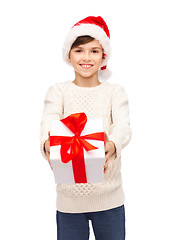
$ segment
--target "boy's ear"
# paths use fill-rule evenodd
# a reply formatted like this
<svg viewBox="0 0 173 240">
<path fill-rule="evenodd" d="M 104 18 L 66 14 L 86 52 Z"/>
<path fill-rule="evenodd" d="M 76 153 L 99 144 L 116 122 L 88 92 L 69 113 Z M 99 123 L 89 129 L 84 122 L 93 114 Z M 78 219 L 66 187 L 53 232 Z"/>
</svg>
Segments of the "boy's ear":
<svg viewBox="0 0 173 240">
<path fill-rule="evenodd" d="M 102 59 L 101 63 L 103 63 L 105 59 L 105 55 L 106 56 L 104 52 L 104 51 L 103 49 Z"/>
<path fill-rule="evenodd" d="M 102 58 L 101 63 L 102 64 L 104 62 L 105 58 Z"/>
<path fill-rule="evenodd" d="M 71 63 L 70 52 L 69 53 L 68 58 L 68 62 Z"/>
</svg>

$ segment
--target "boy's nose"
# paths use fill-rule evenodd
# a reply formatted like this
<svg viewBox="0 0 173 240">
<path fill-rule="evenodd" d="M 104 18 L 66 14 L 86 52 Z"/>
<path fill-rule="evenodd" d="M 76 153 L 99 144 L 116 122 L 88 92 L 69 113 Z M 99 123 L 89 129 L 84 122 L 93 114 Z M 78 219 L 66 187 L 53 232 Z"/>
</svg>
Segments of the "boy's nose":
<svg viewBox="0 0 173 240">
<path fill-rule="evenodd" d="M 83 56 L 83 60 L 88 61 L 90 60 L 90 54 L 88 52 L 84 52 Z"/>
</svg>

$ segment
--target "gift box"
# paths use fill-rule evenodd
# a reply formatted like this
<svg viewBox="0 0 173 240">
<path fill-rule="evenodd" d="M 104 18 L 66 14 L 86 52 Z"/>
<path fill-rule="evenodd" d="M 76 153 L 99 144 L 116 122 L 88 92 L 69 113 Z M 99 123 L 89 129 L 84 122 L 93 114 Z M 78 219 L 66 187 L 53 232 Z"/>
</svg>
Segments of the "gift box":
<svg viewBox="0 0 173 240">
<path fill-rule="evenodd" d="M 56 184 L 71 183 L 98 183 L 103 181 L 104 175 L 105 153 L 104 142 L 103 119 L 93 119 L 87 118 L 86 113 L 76 113 L 69 116 L 61 120 L 55 120 L 51 121 L 50 142 L 50 163 L 53 169 L 54 176 Z"/>
</svg>

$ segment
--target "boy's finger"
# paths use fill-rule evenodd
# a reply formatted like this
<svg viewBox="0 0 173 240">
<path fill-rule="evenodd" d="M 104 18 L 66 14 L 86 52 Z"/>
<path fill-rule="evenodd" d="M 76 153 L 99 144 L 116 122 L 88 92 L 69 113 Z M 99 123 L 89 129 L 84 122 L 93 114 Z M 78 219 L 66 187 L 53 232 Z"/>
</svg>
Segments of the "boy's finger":
<svg viewBox="0 0 173 240">
<path fill-rule="evenodd" d="M 105 142 L 109 141 L 109 139 L 105 131 L 104 134 Z"/>
<path fill-rule="evenodd" d="M 110 151 L 108 152 L 107 153 L 105 156 L 106 158 L 107 159 L 112 156 L 113 153 Z"/>
<path fill-rule="evenodd" d="M 106 173 L 107 169 L 108 166 L 104 166 L 104 173 Z"/>
<path fill-rule="evenodd" d="M 106 159 L 110 157 L 112 154 L 110 150 L 109 150 L 105 152 L 105 155 Z"/>
</svg>

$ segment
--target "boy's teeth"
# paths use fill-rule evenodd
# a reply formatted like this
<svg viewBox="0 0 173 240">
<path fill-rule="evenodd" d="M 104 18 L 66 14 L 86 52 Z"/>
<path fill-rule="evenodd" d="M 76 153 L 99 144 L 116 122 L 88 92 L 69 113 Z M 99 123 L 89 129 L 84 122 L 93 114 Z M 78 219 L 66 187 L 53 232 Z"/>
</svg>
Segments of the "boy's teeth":
<svg viewBox="0 0 173 240">
<path fill-rule="evenodd" d="M 91 65 L 83 65 L 82 63 L 82 66 L 86 68 L 91 67 Z"/>
</svg>

